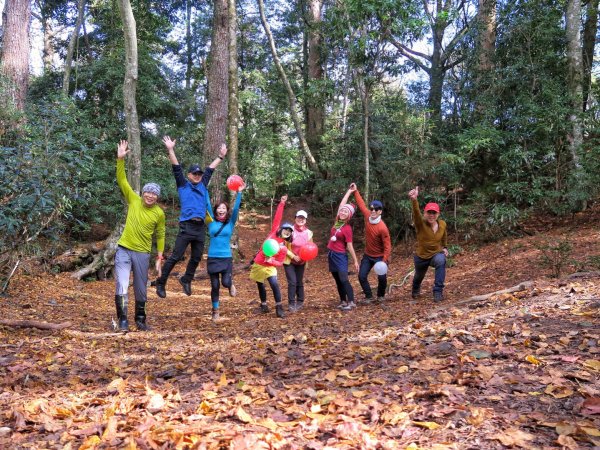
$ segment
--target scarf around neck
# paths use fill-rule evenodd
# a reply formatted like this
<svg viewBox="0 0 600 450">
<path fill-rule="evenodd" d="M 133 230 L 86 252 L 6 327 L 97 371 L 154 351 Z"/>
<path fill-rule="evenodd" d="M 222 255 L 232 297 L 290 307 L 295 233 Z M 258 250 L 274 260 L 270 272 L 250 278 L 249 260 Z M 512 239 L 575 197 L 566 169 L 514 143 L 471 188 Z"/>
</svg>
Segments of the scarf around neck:
<svg viewBox="0 0 600 450">
<path fill-rule="evenodd" d="M 382 216 L 378 216 L 378 217 L 374 219 L 369 216 L 368 219 L 370 224 L 378 224 L 381 220 Z"/>
</svg>

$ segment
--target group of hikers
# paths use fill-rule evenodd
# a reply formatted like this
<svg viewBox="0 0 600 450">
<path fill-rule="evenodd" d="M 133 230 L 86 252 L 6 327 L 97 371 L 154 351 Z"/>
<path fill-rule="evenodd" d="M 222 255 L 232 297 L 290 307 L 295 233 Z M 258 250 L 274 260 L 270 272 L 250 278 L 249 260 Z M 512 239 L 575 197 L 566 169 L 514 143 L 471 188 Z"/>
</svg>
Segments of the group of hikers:
<svg viewBox="0 0 600 450">
<path fill-rule="evenodd" d="M 138 330 L 147 331 L 146 317 L 147 289 L 153 234 L 156 240 L 157 254 L 155 267 L 158 274 L 155 284 L 157 297 L 166 298 L 167 280 L 175 264 L 182 259 L 188 246 L 192 249 L 185 273 L 178 279 L 186 296 L 192 295 L 192 281 L 203 254 L 207 230 L 209 237 L 207 268 L 211 285 L 212 320 L 219 321 L 220 286 L 227 288 L 230 296 L 236 297 L 236 288 L 233 282 L 233 256 L 231 250 L 231 240 L 238 217 L 245 183 L 240 182 L 232 211 L 227 202 L 220 200 L 211 206 L 208 188 L 209 182 L 214 171 L 227 155 L 227 147 L 223 144 L 214 160 L 204 169 L 198 164 L 191 164 L 185 177 L 175 153 L 176 141 L 165 135 L 163 141 L 171 164 L 180 202 L 179 229 L 172 252 L 165 262 L 165 213 L 157 203 L 161 189 L 155 182 L 143 185 L 141 197 L 132 189 L 126 178 L 124 157 L 129 153 L 128 142 L 123 140 L 118 144 L 116 178 L 128 206 L 125 228 L 118 242 L 115 260 L 117 330 L 128 331 L 128 297 L 129 279 L 132 272 L 135 303 L 135 323 Z M 340 202 L 327 246 L 329 270 L 335 281 L 340 300 L 338 307 L 346 312 L 356 306 L 354 292 L 348 276 L 349 253 L 364 295 L 362 303 L 384 303 L 387 285 L 387 267 L 390 262 L 392 248 L 389 230 L 382 219 L 383 205 L 380 200 L 372 200 L 367 207 L 356 185 L 352 183 Z M 277 277 L 277 267 L 284 266 L 288 289 L 288 312 L 299 311 L 304 305 L 304 273 L 307 262 L 301 258 L 301 249 L 313 240 L 313 233 L 307 226 L 308 213 L 302 209 L 295 213 L 294 223 L 282 222 L 287 195 L 280 199 L 267 240 L 277 241 L 277 248 L 272 252 L 261 248 L 254 258 L 249 277 L 257 284 L 261 312 L 268 313 L 266 282 L 270 286 L 275 302 L 276 317 L 285 318 L 281 292 Z M 411 296 L 416 300 L 421 294 L 421 284 L 429 267 L 435 267 L 433 298 L 437 303 L 443 299 L 446 259 L 448 255 L 446 223 L 440 217 L 440 206 L 436 203 L 426 204 L 422 215 L 418 202 L 419 189 L 416 187 L 409 192 L 417 238 Z M 359 264 L 353 244 L 353 231 L 349 223 L 356 211 L 355 206 L 348 201 L 352 195 L 364 218 L 365 238 L 364 254 Z M 375 299 L 367 277 L 374 267 L 377 274 L 378 281 Z"/>
</svg>

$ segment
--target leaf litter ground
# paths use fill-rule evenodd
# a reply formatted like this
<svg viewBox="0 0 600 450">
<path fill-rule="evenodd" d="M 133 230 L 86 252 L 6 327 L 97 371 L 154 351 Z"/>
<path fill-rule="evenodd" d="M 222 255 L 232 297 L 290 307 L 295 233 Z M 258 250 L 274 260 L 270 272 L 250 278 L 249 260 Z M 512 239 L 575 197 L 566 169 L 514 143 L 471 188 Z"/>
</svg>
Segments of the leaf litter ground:
<svg viewBox="0 0 600 450">
<path fill-rule="evenodd" d="M 361 305 L 348 313 L 336 309 L 336 288 L 327 270 L 324 233 L 315 233 L 322 254 L 306 268 L 306 308 L 277 320 L 269 291 L 270 314 L 259 315 L 256 288 L 244 272 L 235 275 L 238 297 L 222 296 L 222 322 L 215 324 L 210 321 L 210 291 L 207 280 L 195 280 L 191 298 L 184 295 L 175 277 L 169 280 L 167 299 L 161 300 L 149 289 L 148 321 L 153 331 L 118 334 L 109 329 L 114 313 L 113 281 L 77 282 L 65 274 L 20 274 L 12 281 L 8 297 L 0 299 L 5 319 L 72 323 L 67 329 L 56 331 L 0 326 L 0 448 L 257 449 L 409 449 L 594 448 L 600 446 L 600 288 L 596 272 L 558 280 L 547 277 L 549 270 L 539 264 L 540 243 L 568 239 L 581 266 L 600 253 L 595 217 L 582 216 L 567 224 L 535 222 L 535 235 L 464 250 L 453 258 L 454 265 L 448 271 L 445 301 L 436 305 L 427 294 L 412 302 L 408 283 L 393 288 L 384 305 Z M 241 219 L 241 244 L 249 254 L 258 248 L 267 231 L 268 216 Z M 411 268 L 410 246 L 399 245 L 390 269 L 390 283 L 400 285 Z M 527 280 L 535 281 L 532 288 L 475 301 L 469 298 L 510 287 Z M 359 300 L 361 291 L 355 274 L 350 276 Z M 423 292 L 431 291 L 431 273 L 423 285 Z M 285 275 L 280 271 L 281 292 L 286 293 Z M 312 227 L 327 230 L 326 221 Z"/>
</svg>

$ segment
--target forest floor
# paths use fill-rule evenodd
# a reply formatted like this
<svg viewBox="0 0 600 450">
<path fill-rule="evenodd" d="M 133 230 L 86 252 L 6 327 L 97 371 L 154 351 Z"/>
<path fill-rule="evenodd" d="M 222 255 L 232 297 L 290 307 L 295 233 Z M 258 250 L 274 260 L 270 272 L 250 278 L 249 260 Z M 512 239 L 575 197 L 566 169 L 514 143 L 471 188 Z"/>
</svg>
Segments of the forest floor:
<svg viewBox="0 0 600 450">
<path fill-rule="evenodd" d="M 478 246 L 465 244 L 448 271 L 444 302 L 437 304 L 428 293 L 415 302 L 410 297 L 410 281 L 391 290 L 385 305 L 363 304 L 348 312 L 338 311 L 336 287 L 327 269 L 325 243 L 329 220 L 309 220 L 321 252 L 306 270 L 306 308 L 277 320 L 269 290 L 270 314 L 259 314 L 256 287 L 245 271 L 235 275 L 238 297 L 222 296 L 222 322 L 212 323 L 208 279 L 195 280 L 191 297 L 184 296 L 175 276 L 169 280 L 166 299 L 159 299 L 149 287 L 148 332 L 114 333 L 109 326 L 114 316 L 114 281 L 79 282 L 64 274 L 21 271 L 13 278 L 7 296 L 0 299 L 4 320 L 32 320 L 54 323 L 71 322 L 69 327 L 56 331 L 0 325 L 0 448 L 251 449 L 501 449 L 600 448 L 600 275 L 591 270 L 600 261 L 599 210 L 559 222 L 539 219 L 525 226 L 531 234 Z M 564 260 L 566 274 L 582 268 L 586 274 L 550 278 L 551 268 L 540 262 L 541 245 L 568 241 L 577 264 Z M 240 219 L 240 245 L 252 256 L 267 234 L 269 217 L 245 213 Z M 400 284 L 411 269 L 411 243 L 396 247 L 389 275 L 391 284 Z M 529 288 L 477 301 L 470 297 L 507 288 L 532 280 Z M 427 275 L 422 292 L 430 293 L 433 274 Z M 350 276 L 358 299 L 361 291 L 355 273 Z M 286 293 L 285 275 L 280 271 L 281 292 Z M 134 309 L 130 303 L 130 327 Z"/>
</svg>

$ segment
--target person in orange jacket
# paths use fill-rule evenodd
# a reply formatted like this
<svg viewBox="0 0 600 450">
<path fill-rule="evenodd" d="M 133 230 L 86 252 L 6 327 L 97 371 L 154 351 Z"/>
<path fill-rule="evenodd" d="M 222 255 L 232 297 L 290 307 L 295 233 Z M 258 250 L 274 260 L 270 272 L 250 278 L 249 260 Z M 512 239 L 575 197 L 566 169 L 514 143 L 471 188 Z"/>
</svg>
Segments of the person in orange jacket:
<svg viewBox="0 0 600 450">
<path fill-rule="evenodd" d="M 365 252 L 361 260 L 358 278 L 365 296 L 364 303 L 370 303 L 373 297 L 371 287 L 368 280 L 369 273 L 378 261 L 382 261 L 389 265 L 392 250 L 390 234 L 386 224 L 382 221 L 383 204 L 378 200 L 374 200 L 370 202 L 369 207 L 367 207 L 355 183 L 351 183 L 350 189 L 353 193 L 358 206 L 365 219 Z M 387 286 L 387 274 L 378 275 L 377 301 L 383 303 Z"/>
</svg>

